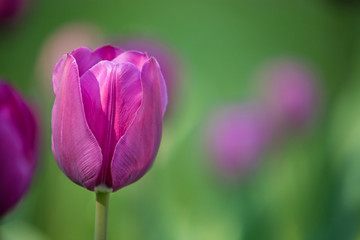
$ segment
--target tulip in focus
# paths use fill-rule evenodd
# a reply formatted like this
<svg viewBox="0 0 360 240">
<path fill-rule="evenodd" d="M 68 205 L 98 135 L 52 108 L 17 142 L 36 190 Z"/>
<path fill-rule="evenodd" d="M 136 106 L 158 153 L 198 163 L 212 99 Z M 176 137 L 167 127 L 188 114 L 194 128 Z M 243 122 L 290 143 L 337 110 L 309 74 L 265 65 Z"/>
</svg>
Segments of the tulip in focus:
<svg viewBox="0 0 360 240">
<path fill-rule="evenodd" d="M 165 112 L 167 101 L 166 86 L 157 61 L 143 53 L 135 51 L 124 51 L 111 46 L 106 46 L 93 51 L 85 47 L 79 48 L 63 56 L 56 65 L 53 75 L 53 87 L 55 95 L 55 100 L 52 112 L 52 150 L 60 169 L 74 182 L 96 193 L 95 240 L 106 239 L 107 233 L 107 216 L 109 197 L 109 192 L 117 190 L 138 180 L 148 171 L 152 164 L 159 148 L 162 130 L 162 119 Z"/>
<path fill-rule="evenodd" d="M 11 87 L 5 83 L 0 81 L 0 197 L 0 217 L 2 217 L 18 203 L 24 195 L 30 186 L 37 161 L 37 147 L 38 133 L 36 121 L 33 113 L 18 93 Z"/>
<path fill-rule="evenodd" d="M 262 78 L 264 86 L 265 103 L 274 119 L 275 125 L 280 126 L 303 127 L 313 120 L 319 104 L 319 94 L 315 74 L 304 64 L 298 61 L 287 59 L 273 61 L 265 70 Z"/>
<path fill-rule="evenodd" d="M 231 181 L 246 177 L 254 168 L 267 148 L 271 131 L 271 125 L 268 120 L 264 111 L 257 106 L 251 105 L 243 105 L 239 104 L 221 109 L 216 111 L 211 118 L 208 137 L 208 143 L 207 150 L 213 161 L 213 168 L 221 177 Z"/>
<path fill-rule="evenodd" d="M 80 48 L 63 56 L 56 65 L 53 76 L 53 84 L 55 99 L 52 115 L 52 147 L 55 158 L 62 171 L 74 182 L 92 191 L 97 187 L 102 186 L 115 191 L 137 180 L 145 174 L 152 164 L 159 147 L 162 127 L 162 118 L 165 111 L 167 99 L 166 88 L 159 66 L 155 59 L 139 52 L 133 51 L 126 52 L 114 47 L 106 46 L 93 51 L 84 47 Z"/>
<path fill-rule="evenodd" d="M 52 113 L 52 143 L 53 153 L 60 168 L 72 181 L 92 191 L 98 187 L 115 191 L 136 181 L 144 175 L 151 166 L 159 148 L 162 128 L 162 118 L 165 112 L 167 100 L 166 87 L 157 61 L 143 53 L 134 51 L 124 51 L 111 46 L 106 46 L 93 51 L 84 47 L 79 48 L 63 56 L 57 64 L 53 74 L 53 85 L 55 96 L 55 100 Z"/>
</svg>

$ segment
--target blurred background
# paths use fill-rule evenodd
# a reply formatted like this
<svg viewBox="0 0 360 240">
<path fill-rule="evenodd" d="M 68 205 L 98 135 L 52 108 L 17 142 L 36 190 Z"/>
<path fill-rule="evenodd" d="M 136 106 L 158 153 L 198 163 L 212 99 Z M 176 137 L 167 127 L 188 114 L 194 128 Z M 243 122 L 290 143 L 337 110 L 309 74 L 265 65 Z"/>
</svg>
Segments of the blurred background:
<svg viewBox="0 0 360 240">
<path fill-rule="evenodd" d="M 164 121 L 162 141 L 158 155 L 152 168 L 141 180 L 111 195 L 109 214 L 109 239 L 190 240 L 274 239 L 279 240 L 316 239 L 360 239 L 360 6 L 356 1 L 344 0 L 260 1 L 216 1 L 121 1 L 65 0 L 61 1 L 29 0 L 12 0 L 9 8 L 5 0 L 0 0 L 0 75 L 17 88 L 37 110 L 42 133 L 41 157 L 30 189 L 18 206 L 0 222 L 0 239 L 56 240 L 65 239 L 69 240 L 92 239 L 94 228 L 95 194 L 72 183 L 58 168 L 51 151 L 51 110 L 54 98 L 51 83 L 52 70 L 61 55 L 83 45 L 94 49 L 105 44 L 112 44 L 124 49 L 136 49 L 147 52 L 158 59 L 167 82 L 170 102 Z"/>
</svg>

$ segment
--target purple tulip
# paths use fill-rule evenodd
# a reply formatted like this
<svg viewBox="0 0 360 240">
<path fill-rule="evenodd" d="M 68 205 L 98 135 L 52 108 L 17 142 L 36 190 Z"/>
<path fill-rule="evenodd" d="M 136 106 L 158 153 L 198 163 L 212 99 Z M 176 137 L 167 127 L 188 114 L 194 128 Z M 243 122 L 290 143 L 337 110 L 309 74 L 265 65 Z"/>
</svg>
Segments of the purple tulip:
<svg viewBox="0 0 360 240">
<path fill-rule="evenodd" d="M 124 51 L 111 46 L 106 46 L 93 51 L 84 47 L 79 48 L 63 56 L 56 65 L 53 75 L 53 87 L 55 95 L 55 100 L 52 113 L 52 147 L 55 158 L 62 171 L 74 182 L 90 190 L 94 191 L 96 187 L 100 188 L 104 187 L 115 191 L 138 180 L 149 170 L 157 153 L 160 143 L 162 128 L 162 119 L 165 112 L 167 101 L 166 86 L 158 64 L 154 58 L 140 52 L 132 51 Z"/>
<path fill-rule="evenodd" d="M 263 77 L 265 89 L 264 90 L 266 104 L 274 119 L 274 122 L 279 126 L 294 126 L 292 127 L 304 126 L 313 120 L 315 114 L 319 103 L 319 94 L 316 82 L 315 74 L 305 65 L 298 61 L 287 59 L 281 59 L 273 62 L 268 66 L 263 73 Z"/>
<path fill-rule="evenodd" d="M 229 107 L 216 111 L 211 119 L 209 131 L 208 145 L 207 150 L 213 160 L 214 168 L 221 176 L 227 179 L 232 180 L 240 178 L 252 171 L 257 164 L 259 159 L 266 149 L 269 142 L 269 138 L 271 133 L 271 125 L 266 117 L 265 111 L 253 105 L 238 105 Z"/>
<path fill-rule="evenodd" d="M 0 81 L 0 197 L 0 217 L 13 208 L 20 200 L 30 186 L 31 181 L 37 161 L 37 143 L 38 133 L 35 118 L 33 113 L 18 93 L 8 85 Z"/>
</svg>

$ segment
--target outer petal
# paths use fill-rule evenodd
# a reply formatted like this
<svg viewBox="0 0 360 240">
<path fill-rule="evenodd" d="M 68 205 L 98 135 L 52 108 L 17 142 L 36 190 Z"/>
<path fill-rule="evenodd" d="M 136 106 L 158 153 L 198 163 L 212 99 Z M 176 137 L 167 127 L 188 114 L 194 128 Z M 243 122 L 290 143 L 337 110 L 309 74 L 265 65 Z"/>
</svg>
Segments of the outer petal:
<svg viewBox="0 0 360 240">
<path fill-rule="evenodd" d="M 81 47 L 71 52 L 71 54 L 75 59 L 78 67 L 79 75 L 80 76 L 81 76 L 90 68 L 95 64 L 100 61 L 100 58 L 97 56 L 92 56 L 92 50 L 86 47 Z"/>
<path fill-rule="evenodd" d="M 151 166 L 156 155 L 159 147 L 161 137 L 163 108 L 162 103 L 162 81 L 163 81 L 160 69 L 155 59 L 151 58 L 144 64 L 141 75 L 141 78 L 143 93 L 142 103 L 132 123 L 129 127 L 124 135 L 119 141 L 116 146 L 112 162 L 111 163 L 111 169 L 113 184 L 113 191 L 119 190 L 118 189 L 134 182 L 143 176 Z"/>
<path fill-rule="evenodd" d="M 69 53 L 62 57 L 54 69 L 53 80 L 57 87 L 55 100 L 52 112 L 52 135 L 53 153 L 58 164 L 61 169 L 72 181 L 89 189 L 94 190 L 96 180 L 100 171 L 102 159 L 101 150 L 94 136 L 90 130 L 86 121 L 81 94 L 80 83 L 76 61 Z"/>
<path fill-rule="evenodd" d="M 112 184 L 110 168 L 110 163 L 113 155 L 115 146 L 130 124 L 133 120 L 135 114 L 141 103 L 142 92 L 140 80 L 140 71 L 132 63 L 121 63 L 117 64 L 107 61 L 101 61 L 83 75 L 81 78 L 82 93 L 87 121 L 92 132 L 95 136 L 102 150 L 103 157 L 102 170 L 97 184 L 105 184 L 110 188 Z"/>
</svg>

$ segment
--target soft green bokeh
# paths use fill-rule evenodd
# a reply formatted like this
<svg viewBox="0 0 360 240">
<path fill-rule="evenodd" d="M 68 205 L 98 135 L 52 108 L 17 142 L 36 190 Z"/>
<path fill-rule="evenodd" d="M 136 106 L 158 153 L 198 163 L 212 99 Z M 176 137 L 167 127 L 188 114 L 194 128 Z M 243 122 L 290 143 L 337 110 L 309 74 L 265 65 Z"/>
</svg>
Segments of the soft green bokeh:
<svg viewBox="0 0 360 240">
<path fill-rule="evenodd" d="M 276 240 L 319 239 L 359 239 L 360 203 L 360 68 L 360 13 L 356 5 L 331 4 L 325 0 L 281 1 L 246 0 L 238 1 L 151 1 L 37 0 L 23 20 L 13 29 L 0 32 L 0 76 L 5 77 L 38 105 L 43 133 L 43 154 L 32 187 L 17 209 L 7 216 L 0 227 L 0 238 L 5 240 L 22 239 L 79 240 L 93 238 L 95 194 L 72 183 L 58 168 L 51 152 L 50 135 L 50 119 L 52 103 L 37 78 L 35 70 L 41 48 L 50 34 L 63 25 L 75 21 L 90 22 L 100 27 L 108 39 L 129 34 L 143 34 L 162 39 L 175 49 L 182 62 L 184 88 L 172 115 L 165 120 L 161 147 L 153 168 L 139 181 L 113 194 L 110 199 L 109 224 L 109 239 L 192 240 L 272 239 Z M 256 70 L 271 58 L 284 55 L 300 57 L 314 67 L 321 78 L 324 98 L 317 125 L 312 129 L 277 146 L 265 156 L 260 167 L 248 182 L 238 185 L 226 186 L 211 174 L 204 158 L 201 138 L 209 111 L 219 103 L 238 101 L 254 96 Z"/>
</svg>

